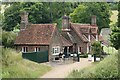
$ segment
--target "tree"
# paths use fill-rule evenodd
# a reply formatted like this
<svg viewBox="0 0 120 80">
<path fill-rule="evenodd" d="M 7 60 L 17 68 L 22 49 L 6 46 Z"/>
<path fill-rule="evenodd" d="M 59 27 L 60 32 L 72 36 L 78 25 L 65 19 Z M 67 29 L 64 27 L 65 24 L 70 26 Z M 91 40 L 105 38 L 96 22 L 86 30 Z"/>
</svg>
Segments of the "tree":
<svg viewBox="0 0 120 80">
<path fill-rule="evenodd" d="M 35 2 L 37 3 L 32 2 L 28 2 L 26 3 L 12 3 L 10 7 L 6 9 L 4 14 L 5 16 L 3 29 L 7 31 L 12 31 L 14 28 L 15 27 L 20 24 L 20 12 L 23 11 L 27 11 L 29 14 L 29 22 L 32 23 L 38 24 L 43 23 L 56 23 L 57 21 L 57 24 L 59 20 L 64 14 L 68 14 L 68 16 L 71 11 L 72 13 L 73 8 L 72 10 L 71 3 L 67 3 L 63 2 L 62 3 L 56 2 L 52 3 L 54 2 L 47 2 L 49 3 L 41 2 Z"/>
<path fill-rule="evenodd" d="M 118 7 L 118 23 L 117 21 L 118 25 L 113 27 L 112 32 L 110 36 L 110 40 L 112 44 L 113 47 L 116 47 L 114 48 L 118 50 L 120 47 L 120 2 L 119 0 Z"/>
<path fill-rule="evenodd" d="M 2 34 L 2 45 L 5 47 L 13 47 L 14 45 L 15 40 L 17 35 L 15 33 L 11 32 L 3 31 Z"/>
<path fill-rule="evenodd" d="M 102 51 L 101 43 L 99 41 L 95 41 L 97 42 L 92 43 L 92 53 L 96 55 L 100 55 Z"/>
<path fill-rule="evenodd" d="M 103 28 L 105 28 L 109 27 L 110 19 L 109 20 L 110 16 L 110 12 L 111 14 L 110 9 L 108 3 L 101 3 L 103 4 L 99 3 L 81 3 L 74 11 L 74 12 L 70 14 L 70 15 L 72 22 L 79 23 L 89 23 L 90 25 L 91 21 L 91 17 L 92 15 L 96 15 L 97 17 L 97 24 L 100 30 Z"/>
<path fill-rule="evenodd" d="M 29 22 L 36 23 L 42 22 L 43 20 L 43 16 L 42 18 L 43 14 L 42 16 L 44 10 L 43 5 L 42 3 L 36 3 L 31 2 L 27 3 L 15 3 L 11 4 L 11 6 L 5 10 L 4 15 L 5 16 L 3 29 L 7 31 L 12 31 L 14 28 L 15 27 L 19 24 L 20 24 L 20 14 L 22 11 L 26 11 L 29 12 Z M 44 20 L 44 21 L 48 22 L 48 19 Z M 48 14 L 46 13 L 44 12 L 44 14 Z"/>
<path fill-rule="evenodd" d="M 120 2 L 119 0 L 118 7 L 118 26 L 120 29 Z"/>
</svg>

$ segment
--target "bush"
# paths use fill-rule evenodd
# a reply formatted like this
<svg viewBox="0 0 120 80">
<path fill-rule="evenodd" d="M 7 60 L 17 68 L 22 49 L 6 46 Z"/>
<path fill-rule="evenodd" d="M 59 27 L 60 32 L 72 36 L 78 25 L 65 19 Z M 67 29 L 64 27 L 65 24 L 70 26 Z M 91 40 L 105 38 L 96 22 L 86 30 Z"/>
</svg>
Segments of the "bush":
<svg viewBox="0 0 120 80">
<path fill-rule="evenodd" d="M 102 50 L 101 43 L 97 41 L 93 43 L 92 44 L 92 53 L 96 55 L 101 55 Z"/>
<path fill-rule="evenodd" d="M 3 31 L 2 34 L 2 43 L 4 47 L 14 47 L 14 42 L 16 38 L 17 35 L 15 33 L 11 32 L 9 32 Z"/>
<path fill-rule="evenodd" d="M 88 56 L 88 54 L 86 53 L 82 54 L 80 54 L 80 58 L 87 58 Z"/>
<path fill-rule="evenodd" d="M 68 76 L 71 78 L 118 78 L 118 54 L 112 54 L 114 55 L 110 55 L 107 57 L 102 61 L 94 66 L 87 68 L 85 68 L 79 71 L 74 71 Z"/>
</svg>

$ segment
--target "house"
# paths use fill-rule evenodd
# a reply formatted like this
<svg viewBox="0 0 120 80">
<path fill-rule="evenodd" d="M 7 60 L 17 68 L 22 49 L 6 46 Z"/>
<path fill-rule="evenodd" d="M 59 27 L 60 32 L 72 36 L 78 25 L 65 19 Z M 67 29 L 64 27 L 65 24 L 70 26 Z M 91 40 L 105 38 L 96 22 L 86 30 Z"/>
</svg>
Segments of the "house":
<svg viewBox="0 0 120 80">
<path fill-rule="evenodd" d="M 72 23 L 70 22 L 70 18 L 67 16 L 66 15 L 62 17 L 62 27 L 61 34 L 58 30 L 56 26 L 58 25 L 54 24 L 30 24 L 28 21 L 28 14 L 27 12 L 23 12 L 22 14 L 21 12 L 21 20 L 20 27 L 20 31 L 16 39 L 15 43 L 16 49 L 22 51 L 23 53 L 32 52 L 48 51 L 48 59 L 49 61 L 54 59 L 59 56 L 60 53 L 67 54 L 75 53 L 75 52 L 80 54 L 83 53 L 90 53 L 91 49 L 91 46 L 92 42 L 97 41 L 99 40 L 98 33 L 98 28 L 96 24 L 96 16 L 92 16 L 91 23 L 92 24 L 84 24 Z"/>
<path fill-rule="evenodd" d="M 29 24 L 28 19 L 28 14 L 27 12 L 23 12 L 22 14 L 21 12 L 21 17 L 20 32 L 19 32 L 15 42 L 14 44 L 15 44 L 17 50 L 19 50 L 25 53 L 29 52 L 33 52 L 48 51 L 48 60 L 54 59 L 52 58 L 56 56 L 54 55 L 58 55 L 60 52 L 62 48 L 61 49 L 62 45 L 61 36 L 56 26 L 56 24 Z"/>
<path fill-rule="evenodd" d="M 64 52 L 68 52 L 72 53 L 70 52 L 85 53 L 90 53 L 91 49 L 91 46 L 92 42 L 97 41 L 99 40 L 98 29 L 97 25 L 96 24 L 96 16 L 92 16 L 91 20 L 91 24 L 85 24 L 71 23 L 68 16 L 66 16 L 66 15 L 62 17 L 62 30 L 61 35 L 68 41 L 66 42 L 70 42 L 68 43 L 73 45 L 65 45 L 64 48 Z"/>
<path fill-rule="evenodd" d="M 112 32 L 110 28 L 102 28 L 100 34 L 100 35 L 102 38 L 102 40 L 101 41 L 103 46 L 110 46 L 110 36 L 111 32 Z"/>
</svg>

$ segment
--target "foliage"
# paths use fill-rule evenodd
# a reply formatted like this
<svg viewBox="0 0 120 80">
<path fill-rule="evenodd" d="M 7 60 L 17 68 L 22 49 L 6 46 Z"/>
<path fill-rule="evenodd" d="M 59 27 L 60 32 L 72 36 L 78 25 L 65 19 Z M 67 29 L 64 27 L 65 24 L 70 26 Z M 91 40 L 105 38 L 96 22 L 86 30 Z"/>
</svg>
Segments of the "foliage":
<svg viewBox="0 0 120 80">
<path fill-rule="evenodd" d="M 118 8 L 118 2 L 111 2 L 113 3 L 109 3 L 111 11 L 112 10 L 117 10 Z"/>
<path fill-rule="evenodd" d="M 112 32 L 110 36 L 110 41 L 112 42 L 112 46 L 116 48 L 115 49 L 119 50 L 118 49 L 120 48 L 119 44 L 120 46 L 120 2 L 119 0 L 118 7 L 118 26 L 114 26 L 112 30 Z"/>
<path fill-rule="evenodd" d="M 88 54 L 86 53 L 82 54 L 80 54 L 80 58 L 87 58 L 88 56 Z"/>
<path fill-rule="evenodd" d="M 114 27 L 112 30 L 112 32 L 110 36 L 110 41 L 112 42 L 112 46 L 116 48 L 115 49 L 119 50 L 118 49 L 120 48 L 119 44 L 120 46 L 120 28 L 118 27 Z"/>
<path fill-rule="evenodd" d="M 56 20 L 59 20 L 64 14 L 68 14 L 73 10 L 71 6 L 71 3 L 67 3 L 61 2 L 62 3 L 56 2 L 57 3 L 47 2 L 49 3 L 41 2 L 29 2 L 25 3 L 12 3 L 10 7 L 6 9 L 4 14 L 5 16 L 4 22 L 4 26 L 3 29 L 8 31 L 12 31 L 16 25 L 20 24 L 20 12 L 23 11 L 27 11 L 29 14 L 29 22 L 32 23 L 38 24 L 39 23 L 50 23 L 59 22 Z"/>
<path fill-rule="evenodd" d="M 110 18 L 111 21 L 110 26 L 112 26 L 117 25 L 118 13 L 118 11 L 116 10 L 112 10 L 112 14 Z"/>
<path fill-rule="evenodd" d="M 10 5 L 12 6 L 7 8 L 6 7 L 4 14 L 4 18 L 5 16 L 3 23 L 3 27 L 2 28 L 7 31 L 12 31 L 13 30 L 13 26 L 14 27 L 18 24 L 16 23 L 20 23 L 20 17 L 18 16 L 19 14 L 20 8 L 21 10 L 20 3 L 14 3 Z"/>
<path fill-rule="evenodd" d="M 5 47 L 13 47 L 14 45 L 15 40 L 17 35 L 16 34 L 12 32 L 2 31 L 2 45 Z"/>
<path fill-rule="evenodd" d="M 110 21 L 109 17 L 110 19 L 110 13 L 111 15 L 110 9 L 108 3 L 101 3 L 103 4 L 99 3 L 81 3 L 74 11 L 74 12 L 70 14 L 70 15 L 72 22 L 79 23 L 87 23 L 91 24 L 91 17 L 92 15 L 96 15 L 97 17 L 96 21 L 97 19 L 97 24 L 100 30 L 103 28 L 105 28 L 109 27 Z"/>
<path fill-rule="evenodd" d="M 95 78 L 118 78 L 118 53 L 116 54 L 114 54 L 107 57 L 102 61 L 92 66 L 90 66 L 79 71 L 75 70 L 67 77 L 72 78 L 73 78 L 73 80 L 76 78 L 92 78 L 92 80 L 95 80 L 93 79 L 98 80 Z"/>
<path fill-rule="evenodd" d="M 3 66 L 9 66 L 13 64 L 16 64 L 17 61 L 22 60 L 22 57 L 21 57 L 22 55 L 20 55 L 20 53 L 16 53 L 16 51 L 13 50 L 13 49 L 10 49 L 10 48 L 5 48 L 5 49 L 4 48 L 2 49 L 2 64 Z M 16 54 L 15 53 L 16 53 Z M 15 54 L 15 55 L 14 54 Z"/>
<path fill-rule="evenodd" d="M 9 48 L 5 48 L 5 50 L 3 47 L 2 58 L 2 77 L 5 78 L 36 78 L 41 76 L 50 70 L 51 70 L 51 67 L 50 67 L 46 65 L 40 64 L 30 61 L 22 59 L 22 57 L 21 53 L 19 53 L 14 50 Z"/>
<path fill-rule="evenodd" d="M 101 43 L 99 41 L 95 41 L 97 42 L 92 43 L 91 47 L 92 45 L 92 52 L 93 54 L 100 55 L 102 51 Z"/>
<path fill-rule="evenodd" d="M 108 46 L 104 46 L 103 49 L 103 51 L 110 54 L 110 55 L 118 52 L 119 51 L 114 48 L 115 47 Z"/>
<path fill-rule="evenodd" d="M 120 2 L 119 0 L 118 7 L 118 26 L 120 29 Z"/>
</svg>

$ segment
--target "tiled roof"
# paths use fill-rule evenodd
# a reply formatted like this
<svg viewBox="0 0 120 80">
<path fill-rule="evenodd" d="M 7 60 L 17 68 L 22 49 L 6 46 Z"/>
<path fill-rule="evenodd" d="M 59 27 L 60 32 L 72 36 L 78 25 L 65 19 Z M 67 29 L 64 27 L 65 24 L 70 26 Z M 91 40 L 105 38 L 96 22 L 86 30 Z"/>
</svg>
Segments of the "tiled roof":
<svg viewBox="0 0 120 80">
<path fill-rule="evenodd" d="M 98 27 L 94 26 L 91 26 L 91 33 L 96 34 L 98 33 Z"/>
<path fill-rule="evenodd" d="M 63 44 L 63 46 L 72 46 L 72 43 L 66 39 L 66 38 L 61 35 L 61 39 Z"/>
<path fill-rule="evenodd" d="M 98 33 L 98 27 L 93 25 L 87 24 L 81 24 L 75 23 L 71 23 L 71 28 L 75 29 L 74 30 L 78 35 L 84 42 L 88 42 L 88 39 L 87 39 L 82 35 L 85 34 L 87 33 L 87 34 L 91 33 L 96 34 Z"/>
<path fill-rule="evenodd" d="M 68 32 L 62 32 L 61 35 L 70 42 L 73 43 L 77 42 L 76 41 L 76 39 L 72 36 L 73 35 Z"/>
<path fill-rule="evenodd" d="M 52 37 L 55 30 L 56 26 L 55 24 L 32 24 L 24 30 L 21 30 L 18 35 L 15 42 L 15 45 L 23 44 L 38 45 L 48 45 L 50 43 L 51 39 L 51 37 Z"/>
<path fill-rule="evenodd" d="M 99 36 L 99 41 L 104 41 L 103 37 L 100 35 Z"/>
<path fill-rule="evenodd" d="M 92 36 L 89 38 L 91 38 L 91 42 L 97 41 L 96 40 L 94 35 L 90 35 Z"/>
<path fill-rule="evenodd" d="M 78 24 L 71 24 L 71 27 L 76 33 L 84 42 L 88 42 L 88 40 L 84 37 L 83 37 L 81 32 L 80 29 L 80 25 Z"/>
</svg>

